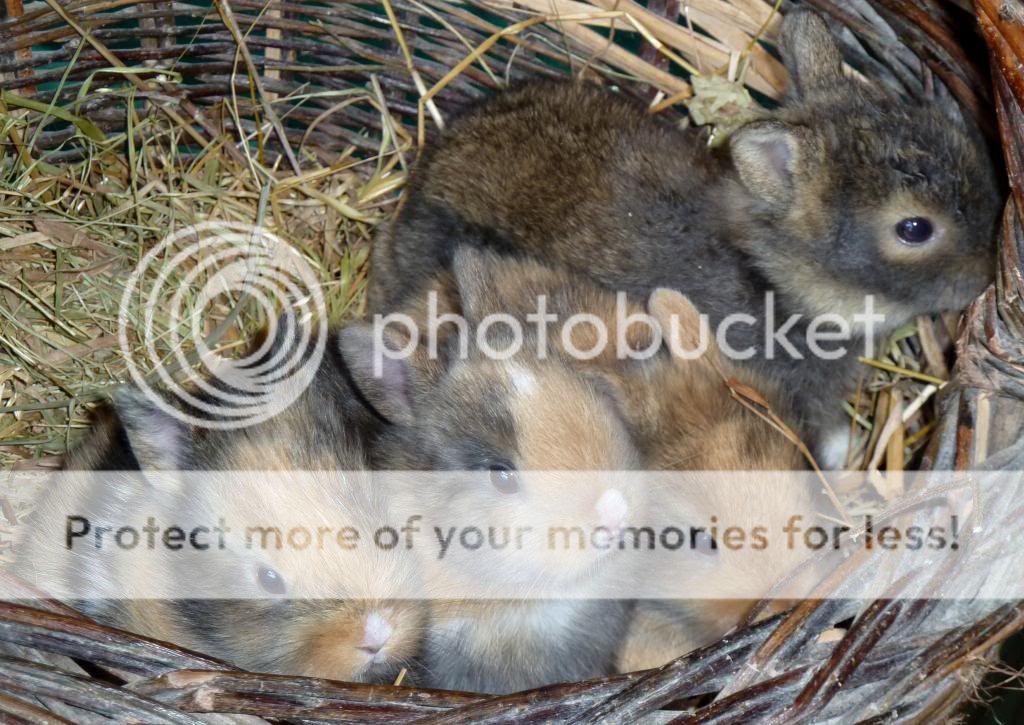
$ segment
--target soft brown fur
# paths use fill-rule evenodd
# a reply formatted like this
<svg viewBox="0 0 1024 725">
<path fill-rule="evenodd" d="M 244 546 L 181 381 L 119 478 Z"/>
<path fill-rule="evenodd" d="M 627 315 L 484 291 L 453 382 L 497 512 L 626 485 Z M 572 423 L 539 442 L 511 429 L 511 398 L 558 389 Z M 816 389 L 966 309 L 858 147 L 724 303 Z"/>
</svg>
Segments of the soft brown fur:
<svg viewBox="0 0 1024 725">
<path fill-rule="evenodd" d="M 641 452 L 643 468 L 653 470 L 801 470 L 808 465 L 796 446 L 739 400 L 730 389 L 730 382 L 751 390 L 770 403 L 784 422 L 793 423 L 792 403 L 776 383 L 726 359 L 708 332 L 706 353 L 696 360 L 672 360 L 666 343 L 646 360 L 617 360 L 615 345 L 619 334 L 636 354 L 649 349 L 655 337 L 649 326 L 637 322 L 620 331 L 616 326 L 617 296 L 571 270 L 548 266 L 532 259 L 516 259 L 464 249 L 459 251 L 459 263 L 468 278 L 476 280 L 480 295 L 468 304 L 473 308 L 469 313 L 451 275 L 441 274 L 430 289 L 437 295 L 439 313 L 463 314 L 472 319 L 502 312 L 522 321 L 538 311 L 538 299 L 544 297 L 547 310 L 559 319 L 547 325 L 547 355 L 556 357 L 585 379 L 610 383 L 601 388 L 614 397 L 618 410 L 625 414 Z M 583 313 L 597 316 L 609 331 L 607 343 L 591 360 L 571 358 L 561 339 L 562 325 L 569 317 Z M 684 348 L 696 349 L 701 311 L 665 290 L 652 299 L 663 300 L 666 336 L 674 314 Z M 571 342 L 579 350 L 592 350 L 598 341 L 591 324 L 572 327 Z M 404 311 L 423 328 L 428 320 L 426 294 L 413 299 Z M 625 314 L 658 316 L 649 306 L 625 299 Z M 539 397 L 539 405 L 561 406 L 562 396 Z M 457 332 L 450 323 L 440 329 L 442 342 Z"/>
<path fill-rule="evenodd" d="M 831 566 L 826 560 L 804 568 L 796 578 L 777 590 L 809 558 L 806 551 L 788 549 L 777 535 L 790 516 L 799 514 L 807 523 L 820 523 L 819 514 L 830 512 L 826 500 L 800 472 L 807 466 L 801 453 L 780 432 L 741 403 L 729 387 L 739 385 L 777 406 L 781 400 L 777 389 L 761 380 L 757 385 L 745 372 L 734 369 L 711 341 L 705 355 L 696 360 L 672 359 L 672 364 L 656 371 L 641 417 L 641 437 L 654 466 L 660 469 L 738 473 L 695 484 L 676 494 L 663 492 L 656 502 L 668 522 L 696 521 L 706 524 L 710 515 L 748 531 L 759 524 L 774 532 L 765 551 L 743 557 L 720 551 L 717 556 L 695 555 L 687 567 L 672 568 L 654 575 L 664 577 L 684 593 L 699 588 L 703 598 L 682 600 L 650 600 L 638 602 L 618 663 L 623 672 L 655 667 L 717 639 L 742 621 L 756 600 L 749 596 L 775 596 L 775 610 L 787 604 L 792 596 L 805 596 Z M 653 293 L 648 307 L 665 329 L 678 319 L 686 349 L 693 349 L 699 327 L 697 310 L 677 292 L 662 290 Z"/>
<path fill-rule="evenodd" d="M 428 612 L 420 601 L 399 598 L 416 591 L 417 579 L 407 560 L 388 557 L 370 545 L 353 551 L 274 549 L 210 551 L 203 555 L 201 569 L 178 570 L 173 553 L 161 558 L 63 550 L 64 516 L 81 515 L 115 525 L 139 525 L 151 514 L 163 523 L 231 521 L 280 528 L 352 525 L 366 533 L 388 520 L 386 503 L 367 477 L 369 439 L 375 434 L 376 417 L 357 403 L 334 356 L 327 355 L 311 384 L 290 407 L 267 421 L 242 429 L 216 430 L 192 427 L 161 410 L 141 392 L 123 388 L 87 442 L 68 453 L 64 485 L 49 489 L 38 503 L 17 551 L 16 571 L 43 589 L 67 586 L 79 593 L 93 581 L 116 581 L 126 598 L 77 601 L 84 610 L 102 622 L 201 651 L 249 670 L 388 683 L 418 656 Z M 141 599 L 131 597 L 151 582 L 173 582 L 180 577 L 192 592 L 197 587 L 230 585 L 238 599 Z M 270 568 L 285 580 L 288 599 L 267 598 L 260 588 L 258 571 Z M 231 472 L 195 485 L 169 471 Z M 73 471 L 113 471 L 96 477 L 74 477 Z M 378 633 L 384 625 L 392 632 L 384 643 Z"/>
<path fill-rule="evenodd" d="M 792 11 L 784 22 L 781 49 L 795 81 L 781 109 L 734 132 L 728 154 L 709 152 L 700 131 L 671 128 L 629 99 L 584 83 L 536 82 L 505 91 L 456 120 L 416 164 L 401 213 L 374 243 L 369 301 L 372 311 L 396 310 L 427 287 L 460 245 L 477 246 L 569 267 L 614 290 L 624 290 L 641 303 L 655 287 L 679 288 L 717 323 L 732 312 L 745 312 L 759 319 L 754 327 L 730 329 L 730 344 L 758 351 L 744 366 L 784 387 L 799 403 L 801 429 L 813 438 L 843 417 L 839 402 L 853 385 L 856 356 L 865 350 L 856 328 L 842 360 L 816 359 L 805 343 L 808 317 L 829 313 L 849 321 L 870 294 L 885 317 L 882 334 L 918 314 L 962 307 L 993 278 L 994 230 L 1001 196 L 985 145 L 955 110 L 904 99 L 843 76 L 840 52 L 822 20 L 808 11 Z M 776 293 L 776 326 L 793 313 L 805 316 L 791 335 L 802 361 L 780 350 L 771 361 L 765 354 L 765 292 Z M 932 241 L 912 247 L 895 238 L 894 223 L 915 216 L 928 216 L 937 231 Z"/>
</svg>

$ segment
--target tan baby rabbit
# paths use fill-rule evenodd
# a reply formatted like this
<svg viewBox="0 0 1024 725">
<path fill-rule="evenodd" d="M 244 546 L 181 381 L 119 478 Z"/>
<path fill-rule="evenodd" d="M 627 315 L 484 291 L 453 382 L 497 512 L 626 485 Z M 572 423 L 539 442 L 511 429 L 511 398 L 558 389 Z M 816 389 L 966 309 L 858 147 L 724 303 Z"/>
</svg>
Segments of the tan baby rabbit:
<svg viewBox="0 0 1024 725">
<path fill-rule="evenodd" d="M 650 571 L 688 598 L 684 600 L 662 599 L 639 601 L 619 662 L 623 672 L 655 667 L 715 640 L 739 623 L 759 598 L 771 595 L 776 601 L 769 611 L 789 605 L 792 599 L 805 597 L 836 562 L 821 559 L 807 565 L 815 553 L 799 546 L 792 547 L 783 529 L 794 515 L 804 526 L 822 522 L 821 515 L 836 514 L 817 481 L 804 471 L 807 463 L 794 444 L 739 400 L 751 389 L 777 407 L 781 401 L 778 391 L 764 381 L 756 381 L 726 360 L 712 340 L 705 354 L 695 360 L 673 357 L 671 365 L 655 370 L 647 391 L 632 388 L 634 397 L 643 401 L 644 410 L 634 418 L 649 466 L 661 470 L 694 471 L 700 474 L 669 479 L 677 489 L 659 491 L 654 500 L 664 523 L 695 522 L 705 529 L 703 542 L 685 562 L 661 562 L 661 569 Z M 676 324 L 687 350 L 695 349 L 700 326 L 698 310 L 678 292 L 660 289 L 652 294 L 647 307 L 665 330 Z M 711 523 L 717 520 L 719 533 L 732 526 L 744 533 L 745 541 L 734 549 L 711 537 Z M 750 535 L 760 527 L 760 543 Z"/>
<path fill-rule="evenodd" d="M 373 348 L 390 339 L 373 332 L 372 324 L 347 328 L 341 338 L 343 355 L 363 396 L 393 423 L 375 445 L 375 467 L 417 471 L 454 471 L 448 476 L 408 477 L 408 487 L 394 496 L 424 515 L 424 526 L 438 525 L 442 532 L 467 523 L 540 532 L 553 522 L 587 531 L 600 527 L 615 533 L 642 514 L 643 498 L 616 473 L 635 469 L 639 460 L 616 392 L 599 376 L 588 377 L 559 356 L 540 357 L 532 334 L 526 329 L 519 347 L 506 325 L 485 326 L 483 320 L 493 312 L 493 285 L 480 254 L 469 250 L 454 262 L 451 291 L 466 319 L 465 336 L 444 334 L 438 360 L 423 361 L 422 350 L 404 358 L 383 360 L 378 375 L 372 371 Z M 423 654 L 425 677 L 434 686 L 501 693 L 612 673 L 631 605 L 623 600 L 601 601 L 606 583 L 617 587 L 629 573 L 621 570 L 616 551 L 551 549 L 541 540 L 539 546 L 490 552 L 460 552 L 459 558 L 446 557 L 447 567 L 425 563 L 425 575 L 435 585 L 444 580 L 455 594 L 437 593 Z M 486 346 L 511 353 L 497 358 L 484 354 Z M 470 338 L 464 355 L 459 340 Z"/>
<path fill-rule="evenodd" d="M 992 162 L 981 138 L 954 110 L 904 99 L 843 75 L 841 53 L 823 21 L 810 11 L 794 10 L 784 20 L 780 47 L 793 84 L 780 110 L 733 133 L 726 154 L 709 150 L 699 129 L 681 130 L 659 120 L 634 101 L 585 83 L 533 82 L 502 92 L 455 120 L 417 162 L 399 217 L 374 243 L 369 300 L 374 311 L 392 311 L 423 289 L 459 246 L 472 245 L 570 267 L 609 288 L 628 292 L 639 303 L 658 286 L 681 290 L 706 312 L 737 360 L 780 385 L 798 401 L 799 425 L 820 446 L 842 417 L 839 399 L 852 388 L 857 355 L 866 354 L 869 326 L 879 336 L 919 314 L 961 308 L 993 279 L 994 232 L 1001 199 Z M 868 298 L 885 320 L 868 322 Z"/>
<path fill-rule="evenodd" d="M 40 501 L 17 548 L 16 573 L 45 590 L 66 589 L 82 609 L 99 621 L 201 651 L 250 670 L 375 682 L 392 682 L 402 667 L 413 666 L 426 624 L 426 608 L 415 599 L 417 580 L 408 561 L 368 545 L 349 550 L 325 547 L 323 551 L 271 542 L 252 547 L 241 545 L 243 525 L 291 532 L 298 523 L 317 532 L 347 526 L 363 533 L 387 520 L 387 504 L 367 478 L 368 444 L 380 421 L 355 399 L 335 354 L 328 354 L 299 399 L 269 420 L 243 428 L 223 430 L 194 427 L 162 409 L 142 391 L 121 389 L 86 442 L 68 454 L 62 485 L 49 489 Z M 163 527 L 207 524 L 199 540 L 210 549 L 186 558 L 182 551 L 144 557 L 141 547 L 127 553 L 92 550 L 89 544 L 102 526 L 143 525 L 148 516 Z M 69 526 L 82 533 L 73 552 L 65 551 L 63 535 L 66 516 L 79 517 Z M 133 592 L 150 592 L 153 583 L 166 584 L 170 599 L 133 598 Z M 232 532 L 223 535 L 227 546 L 219 548 L 210 527 L 220 521 Z M 115 586 L 115 597 L 90 598 L 89 591 L 109 592 Z M 75 478 L 73 471 L 95 472 Z"/>
</svg>

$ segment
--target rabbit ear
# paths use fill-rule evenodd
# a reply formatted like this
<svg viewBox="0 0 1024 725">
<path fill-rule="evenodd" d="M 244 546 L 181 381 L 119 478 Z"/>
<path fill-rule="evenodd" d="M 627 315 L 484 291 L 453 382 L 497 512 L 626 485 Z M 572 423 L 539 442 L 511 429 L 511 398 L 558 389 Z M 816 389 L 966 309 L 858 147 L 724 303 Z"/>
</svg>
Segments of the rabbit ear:
<svg viewBox="0 0 1024 725">
<path fill-rule="evenodd" d="M 734 165 L 744 186 L 756 197 L 773 204 L 786 204 L 794 198 L 796 187 L 796 173 L 804 151 L 803 134 L 799 128 L 777 121 L 758 121 L 746 125 L 734 132 L 730 138 L 730 149 Z"/>
<path fill-rule="evenodd" d="M 659 288 L 652 292 L 648 300 L 648 311 L 661 327 L 664 343 L 677 364 L 711 355 L 715 360 L 720 353 L 711 333 L 710 326 L 705 315 L 701 314 L 688 298 L 676 290 Z"/>
<path fill-rule="evenodd" d="M 834 37 L 825 22 L 818 14 L 806 9 L 797 9 L 787 14 L 783 22 L 779 47 L 785 65 L 791 75 L 792 83 L 790 93 L 801 98 L 817 89 L 832 87 L 839 82 L 843 82 L 842 55 Z"/>
<path fill-rule="evenodd" d="M 385 329 L 379 330 L 369 323 L 356 323 L 345 328 L 338 334 L 338 346 L 353 385 L 369 405 L 388 421 L 394 424 L 405 425 L 414 422 L 413 403 L 414 370 L 410 348 L 414 341 L 402 341 Z"/>
<path fill-rule="evenodd" d="M 187 423 L 166 410 L 146 392 L 132 387 L 124 387 L 115 391 L 112 397 L 112 404 L 125 433 L 133 455 L 142 471 L 172 471 L 180 469 L 185 465 L 191 450 L 191 432 Z"/>
<path fill-rule="evenodd" d="M 452 272 L 462 314 L 471 325 L 477 324 L 490 313 L 502 311 L 495 308 L 497 303 L 495 296 L 495 283 L 497 279 L 499 260 L 494 255 L 472 247 L 462 246 L 455 250 L 452 263 Z"/>
</svg>

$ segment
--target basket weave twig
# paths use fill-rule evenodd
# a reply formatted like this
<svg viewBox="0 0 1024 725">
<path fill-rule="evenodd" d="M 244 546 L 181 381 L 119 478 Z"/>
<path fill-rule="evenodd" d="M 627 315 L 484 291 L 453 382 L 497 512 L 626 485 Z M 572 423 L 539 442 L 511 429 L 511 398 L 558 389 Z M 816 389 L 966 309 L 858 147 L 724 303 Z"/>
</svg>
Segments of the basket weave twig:
<svg viewBox="0 0 1024 725">
<path fill-rule="evenodd" d="M 6 17 L 0 23 L 0 102 L 2 151 L 20 186 L 44 209 L 69 214 L 71 198 L 100 184 L 95 161 L 106 152 L 102 139 L 143 143 L 140 126 L 147 118 L 169 130 L 162 142 L 188 161 L 188 172 L 216 180 L 216 159 L 252 173 L 255 182 L 232 187 L 255 198 L 266 179 L 275 178 L 275 194 L 295 193 L 348 221 L 337 243 L 349 250 L 365 245 L 374 225 L 388 215 L 420 141 L 465 104 L 516 78 L 569 73 L 599 77 L 651 103 L 653 110 L 682 119 L 701 77 L 720 74 L 769 101 L 784 90 L 785 72 L 769 50 L 779 19 L 773 4 L 756 0 L 650 0 L 447 2 L 443 0 L 393 0 L 380 3 L 170 2 L 159 0 L 5 1 Z M 851 557 L 827 586 L 832 599 L 810 600 L 655 670 L 501 697 L 246 674 L 206 657 L 101 627 L 56 604 L 0 605 L 0 640 L 12 650 L 0 656 L 0 716 L 19 722 L 75 722 L 89 713 L 154 722 L 196 722 L 192 714 L 240 714 L 285 720 L 438 722 L 627 721 L 683 701 L 677 722 L 733 722 L 755 717 L 771 722 L 928 720 L 952 714 L 971 693 L 997 645 L 1024 627 L 1024 604 L 968 598 L 937 600 L 950 586 L 977 587 L 991 552 L 973 551 L 915 578 L 908 574 L 885 599 L 859 601 L 856 586 L 873 562 L 866 554 Z M 1003 147 L 1012 191 L 1001 234 L 998 283 L 970 307 L 960 332 L 953 383 L 943 389 L 939 419 L 921 466 L 951 473 L 981 468 L 1020 469 L 1024 387 L 1024 273 L 1021 266 L 1024 148 L 1024 7 L 1019 2 L 926 0 L 810 0 L 839 29 L 849 63 L 868 78 L 920 99 L 950 95 Z M 1012 533 L 1024 496 L 1017 496 L 985 523 Z M 964 29 L 974 13 L 993 60 L 994 83 L 989 83 L 982 43 Z M 81 242 L 74 229 L 37 224 L 28 234 Z M 46 411 L 45 403 L 5 408 L 27 416 Z M 366 256 L 342 258 L 356 279 Z M 5 579 L 0 587 L 7 597 L 17 596 L 17 584 Z M 271 195 L 270 207 L 279 214 L 285 197 Z M 359 305 L 347 296 L 343 316 Z M 77 389 L 64 407 L 82 402 Z M 849 629 L 830 628 L 852 618 Z"/>
</svg>

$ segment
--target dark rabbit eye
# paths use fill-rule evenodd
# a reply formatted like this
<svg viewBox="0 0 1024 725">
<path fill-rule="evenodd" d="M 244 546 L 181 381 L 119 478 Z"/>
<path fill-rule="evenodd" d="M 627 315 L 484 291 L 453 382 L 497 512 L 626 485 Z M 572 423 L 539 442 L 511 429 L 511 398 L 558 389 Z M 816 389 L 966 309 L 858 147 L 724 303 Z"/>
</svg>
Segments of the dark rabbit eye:
<svg viewBox="0 0 1024 725">
<path fill-rule="evenodd" d="M 925 243 L 931 239 L 934 233 L 934 229 L 933 225 L 929 219 L 922 217 L 909 217 L 898 222 L 895 229 L 897 235 L 904 243 L 913 245 Z"/>
<path fill-rule="evenodd" d="M 705 531 L 697 531 L 692 538 L 692 547 L 694 551 L 707 555 L 716 555 L 718 550 L 717 543 L 713 537 Z"/>
<path fill-rule="evenodd" d="M 287 588 L 284 578 L 275 570 L 267 567 L 259 567 L 257 574 L 258 581 L 262 589 L 269 594 L 278 595 L 285 595 Z"/>
<path fill-rule="evenodd" d="M 503 464 L 496 464 L 489 467 L 490 480 L 492 484 L 499 492 L 509 494 L 519 491 L 519 482 L 518 473 L 513 467 Z"/>
</svg>

